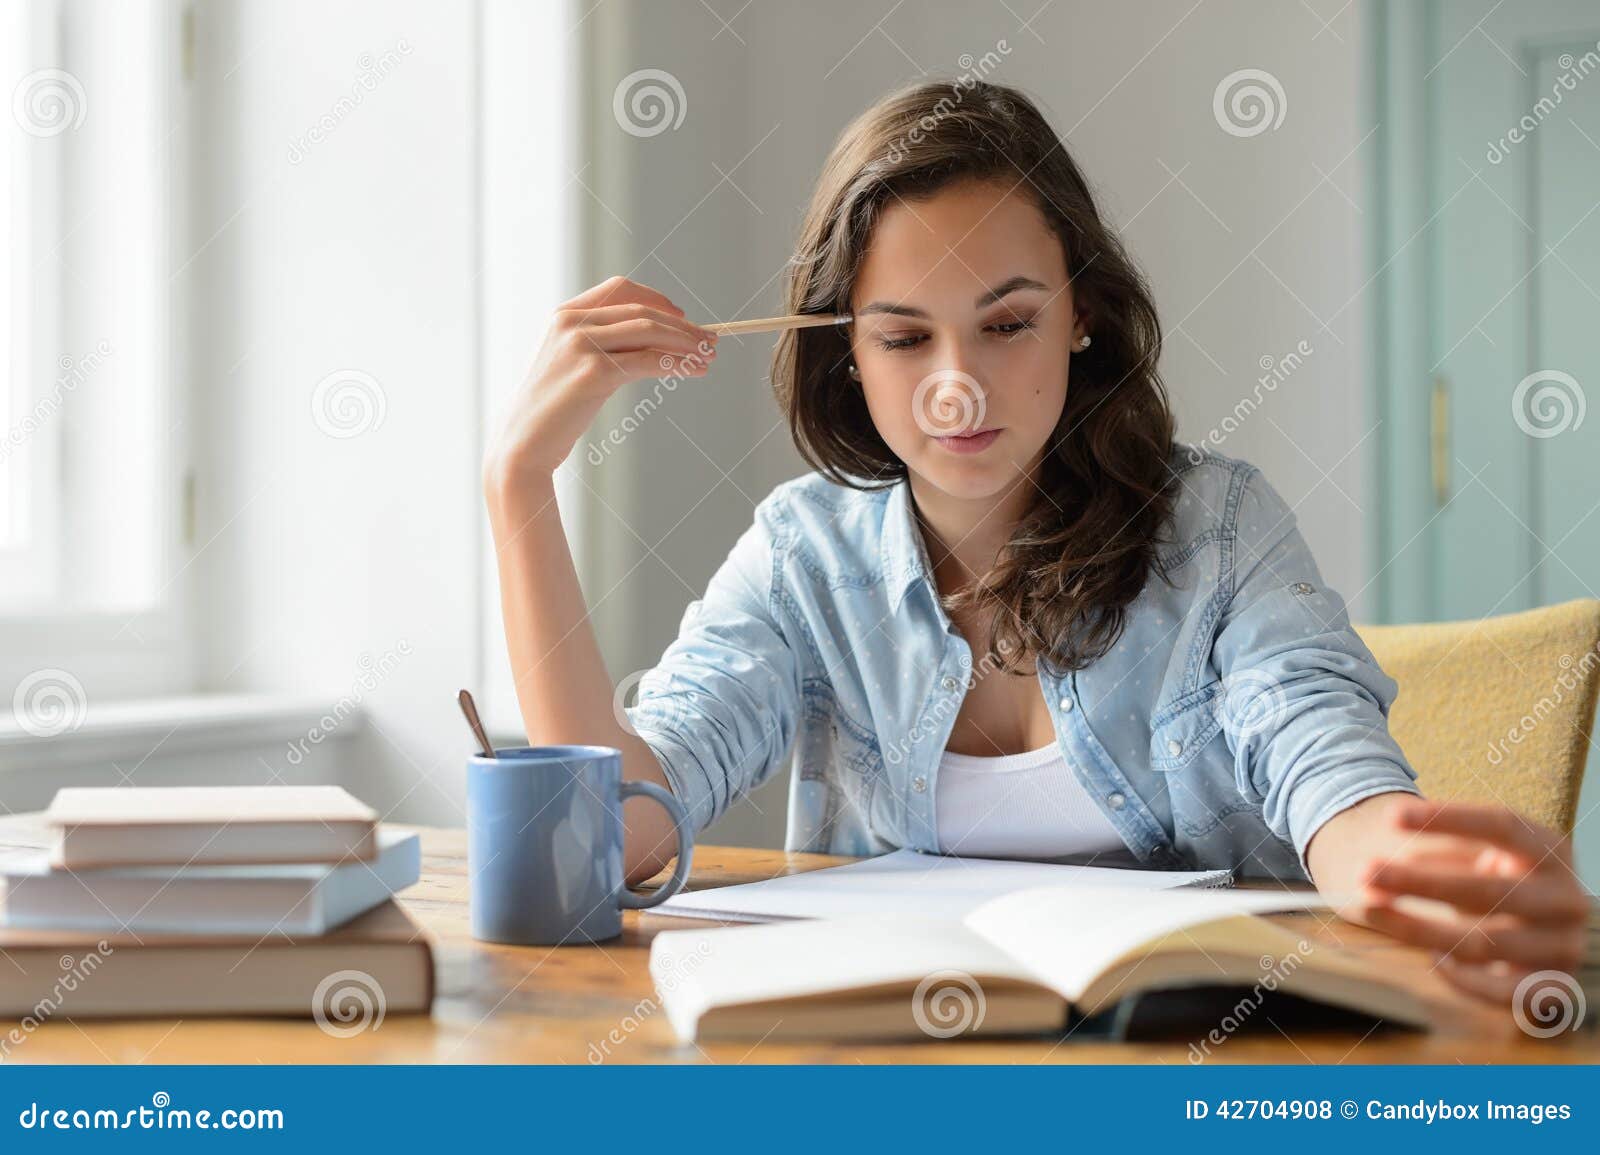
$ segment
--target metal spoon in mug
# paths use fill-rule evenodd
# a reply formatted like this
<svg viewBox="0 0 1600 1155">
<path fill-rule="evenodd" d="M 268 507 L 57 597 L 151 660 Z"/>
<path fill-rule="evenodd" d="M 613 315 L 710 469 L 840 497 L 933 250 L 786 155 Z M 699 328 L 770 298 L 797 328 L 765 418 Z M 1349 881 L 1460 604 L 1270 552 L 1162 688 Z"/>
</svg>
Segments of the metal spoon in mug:
<svg viewBox="0 0 1600 1155">
<path fill-rule="evenodd" d="M 469 725 L 479 744 L 482 757 L 495 758 L 496 754 L 482 725 L 471 694 L 466 689 L 462 689 L 458 696 L 460 707 Z"/>
</svg>

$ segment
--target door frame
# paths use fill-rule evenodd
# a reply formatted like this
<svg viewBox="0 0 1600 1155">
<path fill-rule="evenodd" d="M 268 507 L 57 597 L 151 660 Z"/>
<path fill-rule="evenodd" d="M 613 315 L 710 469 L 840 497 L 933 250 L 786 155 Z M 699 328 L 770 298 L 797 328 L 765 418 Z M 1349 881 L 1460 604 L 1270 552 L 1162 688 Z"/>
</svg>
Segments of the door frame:
<svg viewBox="0 0 1600 1155">
<path fill-rule="evenodd" d="M 1380 431 L 1368 466 L 1377 513 L 1368 523 L 1368 550 L 1376 565 L 1375 602 L 1378 622 L 1423 621 L 1433 616 L 1437 552 L 1431 530 L 1435 515 L 1427 455 L 1417 451 L 1429 443 L 1429 391 L 1415 385 L 1427 379 L 1432 349 L 1436 347 L 1428 303 L 1433 256 L 1433 233 L 1427 226 L 1436 191 L 1427 134 L 1432 109 L 1427 77 L 1427 48 L 1435 40 L 1435 4 L 1367 0 L 1364 92 L 1371 121 L 1376 124 L 1374 162 L 1369 167 L 1369 203 L 1374 206 L 1366 236 L 1366 267 L 1374 270 L 1368 304 L 1370 406 Z M 1411 550 L 1420 550 L 1420 561 L 1398 564 Z"/>
</svg>

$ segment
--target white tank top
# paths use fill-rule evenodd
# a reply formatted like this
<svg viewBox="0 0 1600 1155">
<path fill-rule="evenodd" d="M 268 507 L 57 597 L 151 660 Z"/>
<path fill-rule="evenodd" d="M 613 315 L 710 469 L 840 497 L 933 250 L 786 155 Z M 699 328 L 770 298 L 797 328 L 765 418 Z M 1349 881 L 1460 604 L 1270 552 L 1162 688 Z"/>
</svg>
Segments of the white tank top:
<svg viewBox="0 0 1600 1155">
<path fill-rule="evenodd" d="M 940 760 L 936 783 L 935 806 L 940 850 L 947 854 L 989 858 L 1046 859 L 1106 853 L 1125 854 L 1126 846 L 1116 829 L 1078 781 L 1056 742 L 1040 749 L 1012 756 L 980 757 L 945 751 Z"/>
</svg>

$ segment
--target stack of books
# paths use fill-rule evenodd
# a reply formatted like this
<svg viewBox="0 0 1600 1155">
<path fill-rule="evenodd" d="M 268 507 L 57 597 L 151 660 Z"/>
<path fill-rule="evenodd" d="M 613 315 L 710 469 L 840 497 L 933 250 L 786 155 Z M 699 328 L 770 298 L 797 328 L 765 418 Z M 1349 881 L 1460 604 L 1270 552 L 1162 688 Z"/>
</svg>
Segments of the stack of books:
<svg viewBox="0 0 1600 1155">
<path fill-rule="evenodd" d="M 51 845 L 0 852 L 0 957 L 0 1019 L 37 1015 L 41 1006 L 61 1017 L 264 1015 L 343 1019 L 339 1001 L 354 996 L 386 1013 L 423 1012 L 432 1004 L 433 954 L 424 932 L 391 898 L 421 876 L 418 835 L 380 828 L 374 811 L 337 786 L 267 787 L 60 789 L 46 813 Z"/>
</svg>

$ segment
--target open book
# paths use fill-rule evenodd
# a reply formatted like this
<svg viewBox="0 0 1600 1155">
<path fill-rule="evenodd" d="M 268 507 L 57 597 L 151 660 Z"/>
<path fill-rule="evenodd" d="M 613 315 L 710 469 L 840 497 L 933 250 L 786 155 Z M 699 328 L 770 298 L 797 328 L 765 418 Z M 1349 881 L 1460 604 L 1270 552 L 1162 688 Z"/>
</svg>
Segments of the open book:
<svg viewBox="0 0 1600 1155">
<path fill-rule="evenodd" d="M 651 914 L 741 922 L 762 922 L 914 911 L 923 916 L 956 920 L 986 901 L 1014 891 L 1054 886 L 1159 889 L 1231 886 L 1230 870 L 1166 871 L 935 855 L 904 849 L 838 866 L 786 875 L 751 883 L 684 891 L 651 910 Z"/>
<path fill-rule="evenodd" d="M 1074 1012 L 1090 1017 L 1152 992 L 1206 992 L 1213 1022 L 1250 997 L 1278 994 L 1406 1026 L 1425 1027 L 1428 1013 L 1415 995 L 1374 975 L 1359 959 L 1332 946 L 1310 943 L 1258 913 L 1324 906 L 1313 893 L 1059 887 L 1013 892 L 981 904 L 958 920 L 882 914 L 756 926 L 663 932 L 652 943 L 650 969 L 667 1016 L 679 1038 L 942 1038 L 954 1035 L 1059 1032 Z"/>
</svg>

